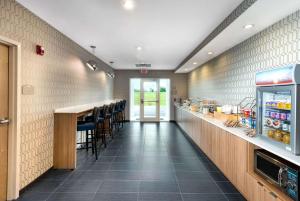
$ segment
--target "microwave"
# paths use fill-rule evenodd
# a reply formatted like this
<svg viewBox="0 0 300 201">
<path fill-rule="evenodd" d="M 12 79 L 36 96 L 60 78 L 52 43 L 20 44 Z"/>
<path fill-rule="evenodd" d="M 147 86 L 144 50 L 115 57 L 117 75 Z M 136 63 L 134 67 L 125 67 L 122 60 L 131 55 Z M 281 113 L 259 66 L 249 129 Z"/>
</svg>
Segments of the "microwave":
<svg viewBox="0 0 300 201">
<path fill-rule="evenodd" d="M 259 149 L 254 150 L 254 171 L 260 175 L 268 181 L 276 186 L 282 191 L 294 200 L 296 201 L 300 201 L 299 192 L 299 167 L 273 154 L 265 150 Z"/>
</svg>

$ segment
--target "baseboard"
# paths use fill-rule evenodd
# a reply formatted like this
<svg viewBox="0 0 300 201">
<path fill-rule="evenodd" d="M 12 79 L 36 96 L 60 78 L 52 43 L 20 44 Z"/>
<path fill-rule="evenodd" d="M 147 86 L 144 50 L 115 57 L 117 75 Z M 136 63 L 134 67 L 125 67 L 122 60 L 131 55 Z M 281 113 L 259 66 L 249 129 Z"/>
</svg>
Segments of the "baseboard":
<svg viewBox="0 0 300 201">
<path fill-rule="evenodd" d="M 52 167 L 47 170 L 42 174 L 35 179 L 24 187 L 19 191 L 20 195 L 25 192 L 25 191 L 31 187 L 31 185 L 32 185 L 45 175 L 50 171 L 53 170 L 53 167 Z"/>
</svg>

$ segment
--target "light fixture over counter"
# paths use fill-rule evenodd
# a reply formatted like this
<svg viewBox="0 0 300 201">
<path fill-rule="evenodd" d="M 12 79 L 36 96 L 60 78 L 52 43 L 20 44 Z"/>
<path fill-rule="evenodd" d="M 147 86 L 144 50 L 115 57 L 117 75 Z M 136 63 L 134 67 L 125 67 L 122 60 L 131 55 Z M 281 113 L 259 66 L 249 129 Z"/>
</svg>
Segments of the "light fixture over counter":
<svg viewBox="0 0 300 201">
<path fill-rule="evenodd" d="M 97 69 L 97 65 L 96 61 L 92 60 L 88 60 L 86 63 L 86 66 L 92 70 L 92 71 L 96 71 Z M 113 79 L 115 76 L 114 72 L 109 71 L 105 71 L 106 76 L 108 76 L 108 77 Z M 95 56 L 95 52 L 96 46 L 91 45 L 90 47 L 92 50 L 92 52 Z M 110 61 L 110 64 L 111 66 L 115 63 L 112 61 Z"/>
<path fill-rule="evenodd" d="M 111 72 L 107 71 L 106 74 L 108 77 L 113 79 L 115 76 L 114 72 Z"/>
<path fill-rule="evenodd" d="M 95 61 L 91 60 L 90 60 L 86 62 L 86 66 L 90 68 L 91 70 L 96 71 L 97 69 L 97 65 Z"/>
<path fill-rule="evenodd" d="M 97 63 L 93 60 L 89 60 L 86 62 L 86 66 L 92 70 L 95 71 L 97 70 Z M 90 47 L 92 50 L 92 52 L 95 56 L 95 52 L 96 46 L 92 45 Z"/>
<path fill-rule="evenodd" d="M 113 79 L 115 76 L 114 72 L 106 71 L 106 74 L 108 77 Z M 110 63 L 111 67 L 113 66 L 115 62 L 113 61 L 108 62 Z"/>
</svg>

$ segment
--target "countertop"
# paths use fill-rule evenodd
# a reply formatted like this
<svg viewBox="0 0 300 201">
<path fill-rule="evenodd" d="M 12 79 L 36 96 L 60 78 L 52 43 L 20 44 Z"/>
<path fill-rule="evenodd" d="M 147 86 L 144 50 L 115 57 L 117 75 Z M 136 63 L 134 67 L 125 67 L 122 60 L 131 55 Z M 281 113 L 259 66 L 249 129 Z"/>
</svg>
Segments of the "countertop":
<svg viewBox="0 0 300 201">
<path fill-rule="evenodd" d="M 274 154 L 291 162 L 299 166 L 300 166 L 300 156 L 295 155 L 290 152 L 279 147 L 275 145 L 270 142 L 264 140 L 262 136 L 251 137 L 247 136 L 245 132 L 246 128 L 231 128 L 224 126 L 222 121 L 219 120 L 212 117 L 208 117 L 203 115 L 203 114 L 197 112 L 193 112 L 189 110 L 189 109 L 175 104 L 175 108 L 176 107 L 190 113 L 191 114 L 208 122 L 220 128 L 249 142 L 266 150 Z"/>
<path fill-rule="evenodd" d="M 112 103 L 115 103 L 121 100 L 119 99 L 115 99 L 113 100 L 107 100 L 93 103 L 81 105 L 72 106 L 63 108 L 55 109 L 54 113 L 75 114 L 81 113 L 84 112 L 91 110 L 95 107 L 100 107 L 104 105 L 108 105 Z"/>
</svg>

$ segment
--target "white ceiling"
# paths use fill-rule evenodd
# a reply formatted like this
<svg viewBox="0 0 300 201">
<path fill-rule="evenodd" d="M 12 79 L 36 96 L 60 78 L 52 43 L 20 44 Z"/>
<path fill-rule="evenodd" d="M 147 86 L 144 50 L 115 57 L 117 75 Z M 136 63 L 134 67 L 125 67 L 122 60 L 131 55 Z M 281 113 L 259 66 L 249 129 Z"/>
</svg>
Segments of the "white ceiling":
<svg viewBox="0 0 300 201">
<path fill-rule="evenodd" d="M 218 25 L 243 1 L 241 0 L 136 0 L 136 8 L 131 11 L 123 9 L 122 4 L 122 0 L 59 0 L 16 0 L 38 16 L 88 50 L 90 45 L 97 45 L 96 55 L 105 62 L 109 64 L 110 60 L 115 62 L 113 67 L 117 69 L 137 69 L 134 65 L 139 62 L 152 63 L 152 69 L 175 69 L 184 58 Z M 140 53 L 136 49 L 140 45 L 143 49 Z M 280 0 L 284 3 L 292 0 Z M 277 15 L 278 11 L 273 12 Z"/>
<path fill-rule="evenodd" d="M 254 4 L 247 10 L 229 26 L 209 43 L 187 62 L 176 71 L 178 73 L 187 73 L 215 57 L 219 55 L 225 51 L 238 44 L 259 32 L 280 20 L 292 13 L 300 9 L 300 0 L 259 0 Z M 242 27 L 248 24 L 254 24 L 254 28 L 247 30 Z M 211 51 L 215 53 L 212 56 L 207 54 Z M 192 64 L 196 61 L 197 65 Z"/>
</svg>

